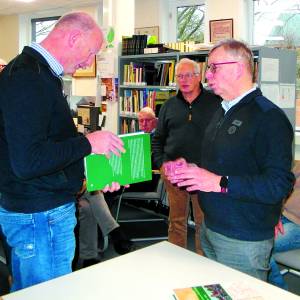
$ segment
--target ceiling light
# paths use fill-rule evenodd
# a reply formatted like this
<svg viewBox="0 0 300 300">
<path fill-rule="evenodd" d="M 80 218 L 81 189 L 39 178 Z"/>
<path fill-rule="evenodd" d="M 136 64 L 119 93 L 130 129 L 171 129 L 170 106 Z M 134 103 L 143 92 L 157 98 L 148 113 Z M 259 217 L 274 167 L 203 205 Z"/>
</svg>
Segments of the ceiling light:
<svg viewBox="0 0 300 300">
<path fill-rule="evenodd" d="M 33 2 L 36 0 L 15 0 L 18 2 L 22 2 L 27 3 Z"/>
</svg>

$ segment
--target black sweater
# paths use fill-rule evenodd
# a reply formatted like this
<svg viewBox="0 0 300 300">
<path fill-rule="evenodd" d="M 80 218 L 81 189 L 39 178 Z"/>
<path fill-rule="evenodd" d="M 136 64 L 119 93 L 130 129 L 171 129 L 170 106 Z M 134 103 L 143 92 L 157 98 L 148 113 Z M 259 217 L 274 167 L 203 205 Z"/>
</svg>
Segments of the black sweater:
<svg viewBox="0 0 300 300">
<path fill-rule="evenodd" d="M 152 142 L 153 160 L 155 167 L 160 168 L 163 162 L 183 157 L 189 162 L 199 165 L 201 156 L 201 145 L 205 129 L 209 123 L 216 110 L 220 107 L 220 101 L 218 97 L 204 89 L 201 84 L 201 94 L 190 104 L 184 99 L 180 91 L 173 97 L 166 101 L 160 110 L 158 124 L 153 136 Z"/>
<path fill-rule="evenodd" d="M 52 209 L 69 202 L 74 201 L 76 192 L 80 189 L 84 175 L 82 158 L 91 152 L 90 144 L 86 138 L 78 135 L 71 116 L 68 104 L 63 94 L 60 79 L 54 75 L 45 59 L 34 49 L 25 47 L 22 53 L 13 60 L 8 65 L 0 75 L 0 191 L 2 195 L 0 203 L 7 210 L 26 213 L 30 213 Z"/>
</svg>

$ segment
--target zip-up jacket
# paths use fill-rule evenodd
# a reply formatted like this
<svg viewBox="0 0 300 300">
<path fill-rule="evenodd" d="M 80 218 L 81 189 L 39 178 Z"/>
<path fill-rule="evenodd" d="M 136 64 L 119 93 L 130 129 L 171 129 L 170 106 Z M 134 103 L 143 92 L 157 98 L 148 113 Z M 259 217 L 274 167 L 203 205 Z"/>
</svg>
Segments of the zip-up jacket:
<svg viewBox="0 0 300 300">
<path fill-rule="evenodd" d="M 220 99 L 215 95 L 204 89 L 200 83 L 201 92 L 191 104 L 185 100 L 180 90 L 176 96 L 172 97 L 164 103 L 160 110 L 157 127 L 152 138 L 152 142 L 153 160 L 155 167 L 160 168 L 163 162 L 183 157 L 189 162 L 199 165 L 201 156 L 201 147 L 204 131 L 219 106 L 220 108 Z"/>
<path fill-rule="evenodd" d="M 200 192 L 200 203 L 204 213 L 207 228 L 231 238 L 249 241 L 259 241 L 269 239 L 274 236 L 274 227 L 278 222 L 283 200 L 293 188 L 294 177 L 291 171 L 292 157 L 293 128 L 282 110 L 263 96 L 260 90 L 256 89 L 231 108 L 224 117 L 222 107 L 217 111 L 212 121 L 206 130 L 203 142 L 201 166 L 216 174 L 228 177 L 228 193 L 212 193 Z"/>
</svg>

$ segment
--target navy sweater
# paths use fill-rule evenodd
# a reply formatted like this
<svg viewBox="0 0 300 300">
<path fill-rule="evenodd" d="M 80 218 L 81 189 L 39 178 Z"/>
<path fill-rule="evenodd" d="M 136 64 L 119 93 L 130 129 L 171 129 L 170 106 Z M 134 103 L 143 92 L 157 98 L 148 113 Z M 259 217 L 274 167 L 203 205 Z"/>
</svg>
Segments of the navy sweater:
<svg viewBox="0 0 300 300">
<path fill-rule="evenodd" d="M 204 212 L 206 226 L 210 229 L 231 238 L 250 241 L 256 241 L 268 239 L 274 237 L 274 227 L 278 222 L 283 199 L 288 195 L 292 188 L 294 180 L 294 176 L 291 172 L 293 131 L 292 127 L 283 111 L 266 98 L 262 96 L 261 91 L 257 89 L 245 97 L 228 111 L 224 117 L 222 109 L 218 110 L 206 131 L 202 151 L 202 166 L 207 169 L 217 174 L 229 177 L 228 194 L 200 192 L 200 203 Z"/>
<path fill-rule="evenodd" d="M 54 75 L 48 64 L 40 54 L 30 47 L 25 47 L 22 53 L 13 60 L 8 65 L 0 75 L 0 191 L 2 195 L 0 203 L 7 210 L 26 213 L 30 213 L 48 210 L 75 200 L 75 195 L 81 187 L 84 174 L 82 158 L 91 152 L 90 144 L 86 138 L 77 134 L 66 99 L 63 94 L 60 79 Z"/>
<path fill-rule="evenodd" d="M 209 123 L 216 110 L 220 107 L 220 99 L 219 97 L 204 89 L 200 83 L 201 92 L 195 100 L 190 104 L 184 99 L 182 93 L 179 91 L 177 95 L 165 102 L 160 111 L 159 115 L 158 124 L 153 136 L 152 141 L 153 160 L 155 167 L 160 168 L 163 162 L 183 157 L 189 162 L 194 163 L 199 165 L 201 156 L 201 145 L 205 129 Z"/>
</svg>

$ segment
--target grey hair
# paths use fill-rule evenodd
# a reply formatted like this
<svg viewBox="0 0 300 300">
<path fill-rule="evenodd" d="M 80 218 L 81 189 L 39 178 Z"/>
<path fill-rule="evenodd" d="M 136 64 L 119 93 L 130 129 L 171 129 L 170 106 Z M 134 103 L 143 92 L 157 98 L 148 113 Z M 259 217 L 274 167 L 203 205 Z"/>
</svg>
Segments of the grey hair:
<svg viewBox="0 0 300 300">
<path fill-rule="evenodd" d="M 210 50 L 209 55 L 215 51 L 217 49 L 221 47 L 227 52 L 237 58 L 245 61 L 249 72 L 252 74 L 254 65 L 253 54 L 251 50 L 247 44 L 241 41 L 240 41 L 233 39 L 225 39 L 220 41 Z"/>
<path fill-rule="evenodd" d="M 154 118 L 156 117 L 154 112 L 152 108 L 150 107 L 145 107 L 143 108 L 139 111 L 138 115 L 142 114 L 146 114 L 149 115 Z"/>
<path fill-rule="evenodd" d="M 193 66 L 195 74 L 196 73 L 200 73 L 200 68 L 199 64 L 195 61 L 188 58 L 182 58 L 182 60 L 181 58 L 177 64 L 176 63 L 175 70 L 175 74 L 177 74 L 177 71 L 178 67 L 184 64 L 187 64 Z"/>
</svg>

